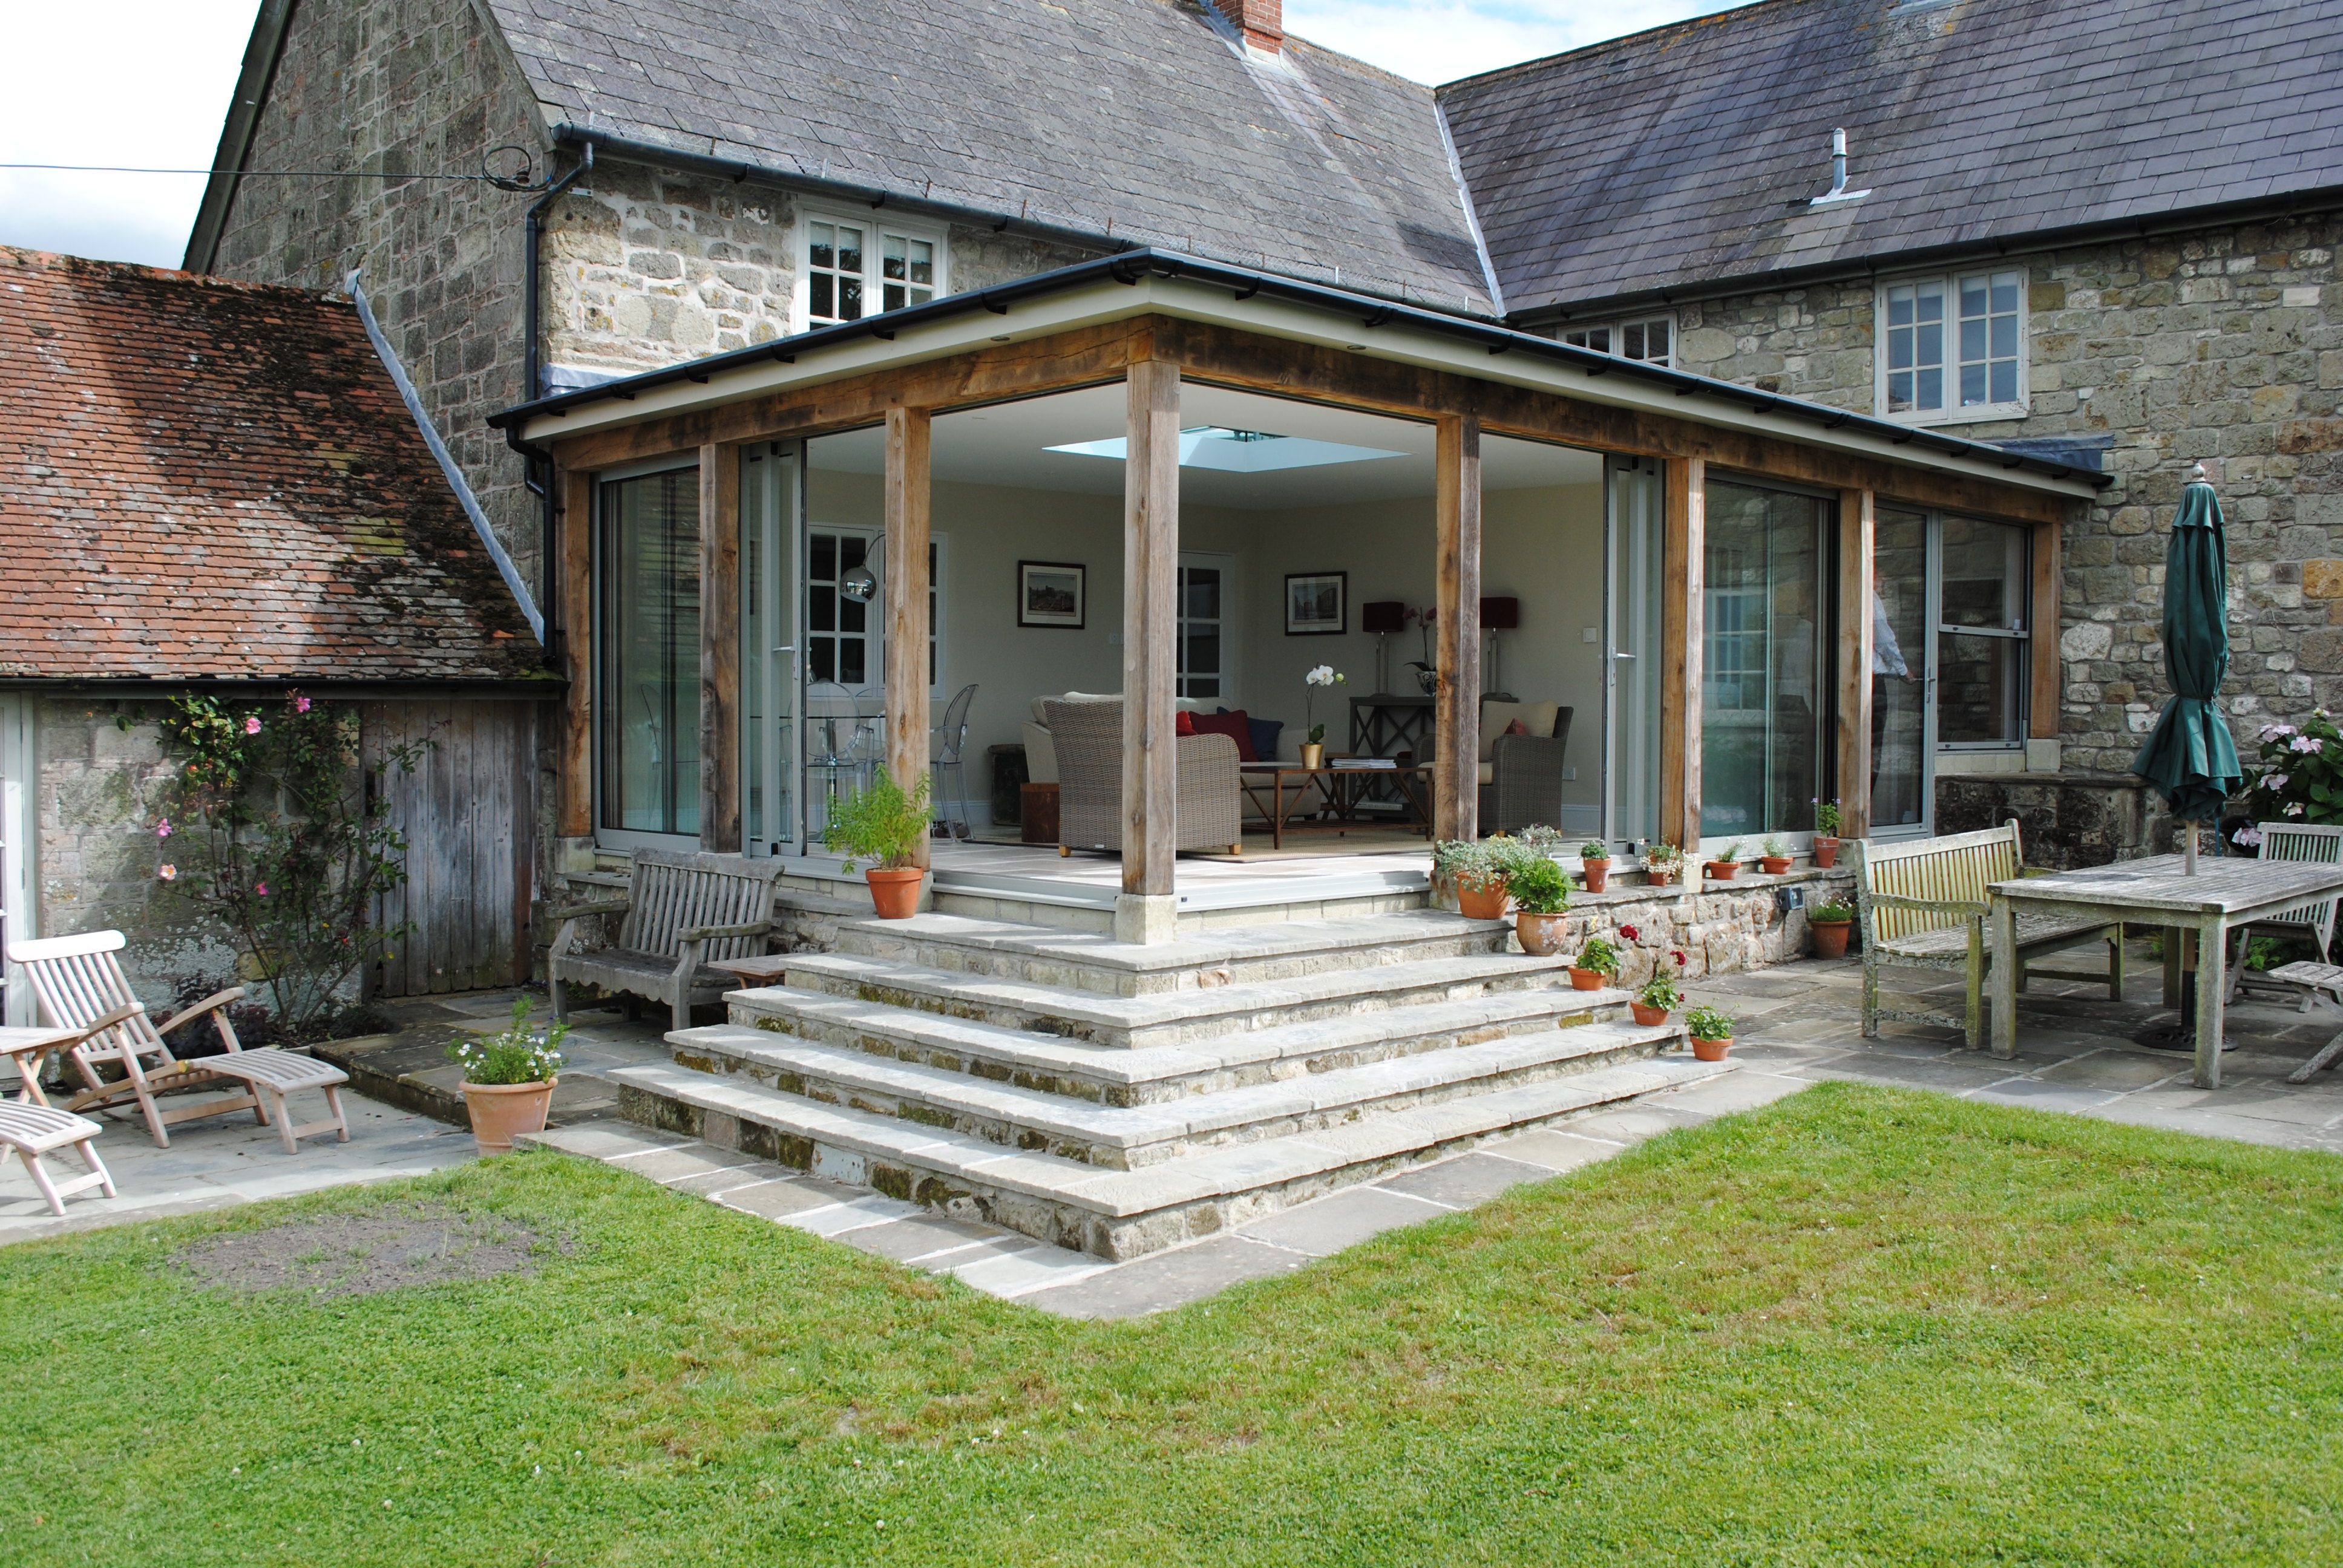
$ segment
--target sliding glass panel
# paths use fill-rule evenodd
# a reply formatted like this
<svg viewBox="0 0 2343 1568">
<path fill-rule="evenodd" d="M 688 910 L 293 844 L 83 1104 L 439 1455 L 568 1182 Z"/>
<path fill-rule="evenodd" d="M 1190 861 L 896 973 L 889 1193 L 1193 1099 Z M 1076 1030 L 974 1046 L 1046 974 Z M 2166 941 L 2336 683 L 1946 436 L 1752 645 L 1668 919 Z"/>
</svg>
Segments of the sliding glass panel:
<svg viewBox="0 0 2343 1568">
<path fill-rule="evenodd" d="M 2027 537 L 2024 528 L 1948 516 L 1943 520 L 1943 605 L 1940 620 L 1947 628 L 1975 628 L 2010 631 L 2025 631 L 2027 581 Z"/>
<path fill-rule="evenodd" d="M 600 487 L 601 685 L 596 698 L 600 724 L 600 822 L 605 829 L 695 837 L 699 829 L 699 573 L 698 469 L 691 467 L 606 483 Z"/>
<path fill-rule="evenodd" d="M 1706 488 L 1702 812 L 1704 834 L 1754 839 L 1770 832 L 1806 832 L 1822 771 L 1825 660 L 1822 657 L 1825 548 L 1830 502 L 1730 482 L 1712 481 Z"/>
<path fill-rule="evenodd" d="M 1872 730 L 1869 820 L 1875 830 L 1924 825 L 1926 814 L 1926 658 L 1927 647 L 1927 519 L 1925 514 L 1882 507 L 1875 513 L 1874 577 L 1871 595 L 1874 648 L 1872 668 Z"/>
<path fill-rule="evenodd" d="M 2020 681 L 2022 643 L 2012 638 L 1942 633 L 1938 641 L 1939 679 L 1937 697 L 1938 740 L 1943 745 L 2016 745 L 2022 742 Z"/>
<path fill-rule="evenodd" d="M 743 717 L 741 754 L 745 778 L 746 832 L 751 854 L 776 852 L 796 840 L 798 641 L 789 613 L 798 571 L 798 465 L 793 450 L 770 442 L 743 453 L 741 492 L 743 607 L 740 658 Z"/>
<path fill-rule="evenodd" d="M 1612 574 L 1610 606 L 1611 709 L 1614 725 L 1609 837 L 1648 843 L 1660 836 L 1659 809 L 1662 706 L 1662 481 L 1656 459 L 1614 459 L 1610 466 Z"/>
</svg>

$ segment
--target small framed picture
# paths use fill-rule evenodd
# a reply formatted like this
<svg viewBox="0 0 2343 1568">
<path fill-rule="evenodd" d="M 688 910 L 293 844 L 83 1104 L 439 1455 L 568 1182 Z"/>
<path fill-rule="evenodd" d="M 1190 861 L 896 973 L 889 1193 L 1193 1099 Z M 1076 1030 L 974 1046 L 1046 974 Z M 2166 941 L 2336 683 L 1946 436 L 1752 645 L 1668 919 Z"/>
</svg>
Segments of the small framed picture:
<svg viewBox="0 0 2343 1568">
<path fill-rule="evenodd" d="M 1018 564 L 1019 593 L 1019 627 L 1083 629 L 1086 614 L 1086 567 L 1079 564 L 1021 560 Z"/>
<path fill-rule="evenodd" d="M 1290 636 L 1340 635 L 1345 630 L 1347 602 L 1347 572 L 1338 571 L 1288 575 L 1285 578 L 1286 634 Z"/>
</svg>

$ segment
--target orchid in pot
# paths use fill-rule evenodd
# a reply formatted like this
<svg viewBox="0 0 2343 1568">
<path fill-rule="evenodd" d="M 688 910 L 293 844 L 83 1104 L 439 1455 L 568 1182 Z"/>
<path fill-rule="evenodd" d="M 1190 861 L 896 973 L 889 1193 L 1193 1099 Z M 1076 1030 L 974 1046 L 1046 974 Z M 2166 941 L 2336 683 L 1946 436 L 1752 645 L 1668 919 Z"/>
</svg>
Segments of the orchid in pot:
<svg viewBox="0 0 2343 1568">
<path fill-rule="evenodd" d="M 1314 695 L 1319 689 L 1329 689 L 1344 682 L 1345 677 L 1333 669 L 1330 664 L 1322 664 L 1309 670 L 1305 676 L 1305 720 L 1308 724 L 1307 739 L 1301 748 L 1302 766 L 1313 769 L 1322 767 L 1325 724 L 1314 721 Z"/>
</svg>

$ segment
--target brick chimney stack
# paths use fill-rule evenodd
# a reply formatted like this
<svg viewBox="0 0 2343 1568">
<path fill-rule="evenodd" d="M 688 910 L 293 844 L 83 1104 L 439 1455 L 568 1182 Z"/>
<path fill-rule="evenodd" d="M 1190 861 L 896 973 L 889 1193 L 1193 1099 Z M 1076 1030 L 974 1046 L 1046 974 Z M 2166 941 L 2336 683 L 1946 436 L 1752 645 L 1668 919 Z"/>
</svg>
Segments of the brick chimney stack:
<svg viewBox="0 0 2343 1568">
<path fill-rule="evenodd" d="M 1282 22 L 1282 0 L 1213 0 L 1218 9 L 1239 31 L 1248 46 L 1273 55 L 1281 51 L 1283 36 Z"/>
</svg>

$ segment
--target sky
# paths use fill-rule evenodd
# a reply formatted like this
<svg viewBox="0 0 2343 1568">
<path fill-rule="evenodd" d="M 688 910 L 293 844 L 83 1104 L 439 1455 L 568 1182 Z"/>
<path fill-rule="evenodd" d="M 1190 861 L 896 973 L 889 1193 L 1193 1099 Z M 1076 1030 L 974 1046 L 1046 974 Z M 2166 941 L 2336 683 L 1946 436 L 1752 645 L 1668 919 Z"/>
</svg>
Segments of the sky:
<svg viewBox="0 0 2343 1568">
<path fill-rule="evenodd" d="M 82 0 L 77 4 L 11 6 L 8 50 L 0 53 L 0 165 L 35 163 L 203 170 L 212 161 L 257 0 Z M 1287 0 L 1283 12 L 1288 31 L 1419 81 L 1436 84 L 1724 8 L 1734 0 Z M 0 242 L 99 258 L 176 267 L 204 187 L 203 175 L 40 172 L 0 167 Z"/>
</svg>

